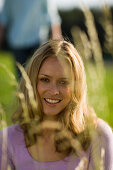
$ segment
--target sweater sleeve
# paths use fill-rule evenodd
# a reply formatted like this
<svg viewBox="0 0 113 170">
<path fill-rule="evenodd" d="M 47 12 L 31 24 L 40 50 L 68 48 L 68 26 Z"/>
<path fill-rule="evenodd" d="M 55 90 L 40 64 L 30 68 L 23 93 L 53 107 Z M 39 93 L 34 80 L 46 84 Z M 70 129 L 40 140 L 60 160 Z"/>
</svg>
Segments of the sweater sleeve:
<svg viewBox="0 0 113 170">
<path fill-rule="evenodd" d="M 113 134 L 112 130 L 108 124 L 104 121 L 100 119 L 98 120 L 98 124 L 96 133 L 92 134 L 94 135 L 92 139 L 90 153 L 90 157 L 89 166 L 88 170 L 101 169 L 100 167 L 104 168 L 102 169 L 105 170 L 113 170 Z"/>
</svg>

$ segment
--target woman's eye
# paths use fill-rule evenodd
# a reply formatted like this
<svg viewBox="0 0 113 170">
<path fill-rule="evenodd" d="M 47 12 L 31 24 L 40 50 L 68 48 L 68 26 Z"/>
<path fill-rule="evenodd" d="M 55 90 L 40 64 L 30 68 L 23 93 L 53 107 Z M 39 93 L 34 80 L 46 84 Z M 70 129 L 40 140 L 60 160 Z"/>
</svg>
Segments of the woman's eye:
<svg viewBox="0 0 113 170">
<path fill-rule="evenodd" d="M 59 84 L 64 85 L 68 85 L 70 83 L 67 81 L 60 81 Z"/>
<path fill-rule="evenodd" d="M 41 78 L 40 81 L 45 82 L 49 82 L 49 79 L 47 78 Z"/>
</svg>

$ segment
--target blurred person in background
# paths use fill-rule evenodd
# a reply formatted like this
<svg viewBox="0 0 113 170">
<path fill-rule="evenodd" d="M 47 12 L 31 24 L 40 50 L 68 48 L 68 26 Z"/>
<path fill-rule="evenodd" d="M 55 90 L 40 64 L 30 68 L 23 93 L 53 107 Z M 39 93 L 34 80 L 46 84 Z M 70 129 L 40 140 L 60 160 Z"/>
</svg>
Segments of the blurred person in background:
<svg viewBox="0 0 113 170">
<path fill-rule="evenodd" d="M 2 46 L 3 42 L 5 38 L 9 48 L 13 54 L 16 61 L 23 65 L 25 64 L 28 59 L 39 46 L 48 39 L 49 39 L 49 34 L 51 31 L 51 38 L 53 39 L 57 39 L 61 38 L 61 20 L 56 6 L 53 0 L 32 0 L 34 1 L 28 0 L 4 0 L 2 10 L 1 8 L 0 17 L 0 49 Z M 20 78 L 20 73 L 18 69 L 17 70 L 19 76 Z"/>
</svg>

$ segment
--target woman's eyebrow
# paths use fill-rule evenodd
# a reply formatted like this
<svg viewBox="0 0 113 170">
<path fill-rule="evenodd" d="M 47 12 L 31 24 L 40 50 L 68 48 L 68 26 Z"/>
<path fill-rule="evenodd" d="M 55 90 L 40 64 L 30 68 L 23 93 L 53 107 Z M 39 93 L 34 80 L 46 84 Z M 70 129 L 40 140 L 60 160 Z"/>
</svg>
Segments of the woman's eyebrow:
<svg viewBox="0 0 113 170">
<path fill-rule="evenodd" d="M 71 78 L 68 77 L 62 77 L 58 79 L 64 80 L 67 80 Z"/>
<path fill-rule="evenodd" d="M 41 76 L 50 77 L 51 79 L 52 76 L 45 74 L 42 73 L 38 75 Z"/>
<path fill-rule="evenodd" d="M 38 75 L 40 76 L 44 76 L 50 78 L 52 78 L 52 76 L 45 74 L 42 73 Z M 61 77 L 58 79 L 63 80 L 70 80 L 70 77 Z"/>
</svg>

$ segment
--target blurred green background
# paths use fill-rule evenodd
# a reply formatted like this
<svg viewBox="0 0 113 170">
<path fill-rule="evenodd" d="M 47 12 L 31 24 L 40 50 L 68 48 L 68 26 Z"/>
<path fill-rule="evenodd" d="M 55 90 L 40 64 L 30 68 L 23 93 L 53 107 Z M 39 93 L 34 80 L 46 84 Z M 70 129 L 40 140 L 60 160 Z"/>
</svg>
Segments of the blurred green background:
<svg viewBox="0 0 113 170">
<path fill-rule="evenodd" d="M 0 52 L 0 100 L 1 106 L 4 111 L 6 115 L 8 125 L 11 124 L 11 120 L 10 119 L 11 115 L 14 110 L 15 91 L 16 88 L 15 87 L 12 83 L 11 77 L 10 77 L 12 72 L 15 76 L 16 74 L 16 73 L 14 65 L 14 59 L 12 55 L 8 52 Z"/>
</svg>

